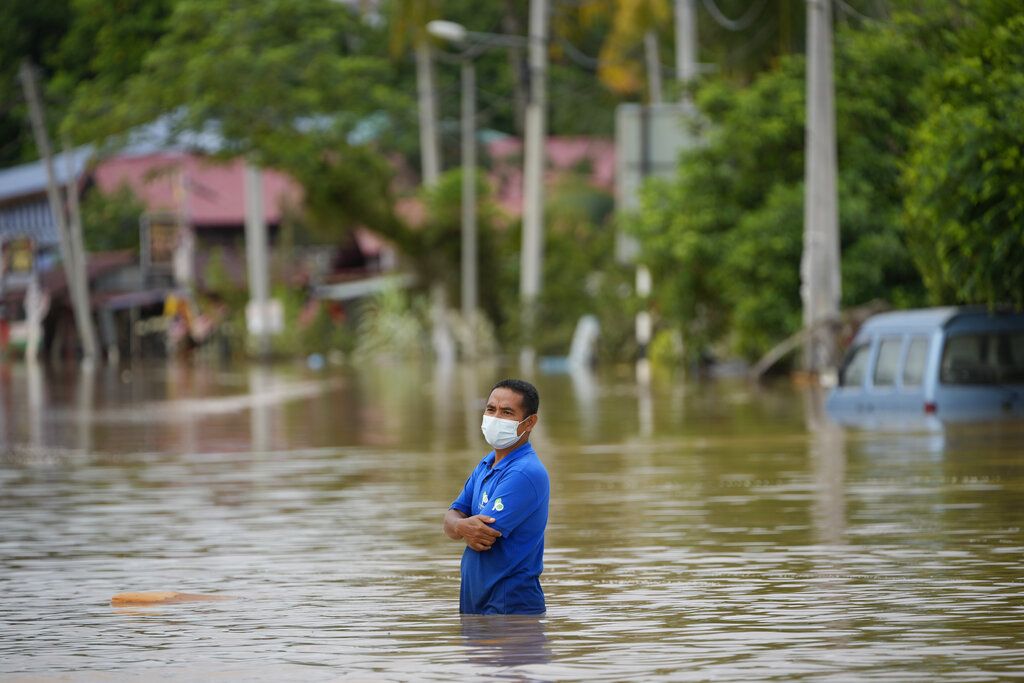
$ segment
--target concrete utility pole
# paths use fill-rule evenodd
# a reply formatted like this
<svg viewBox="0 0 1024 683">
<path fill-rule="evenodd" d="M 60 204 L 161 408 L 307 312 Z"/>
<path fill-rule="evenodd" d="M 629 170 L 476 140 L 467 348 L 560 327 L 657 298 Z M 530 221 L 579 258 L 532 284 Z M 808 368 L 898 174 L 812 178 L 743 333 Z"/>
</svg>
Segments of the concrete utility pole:
<svg viewBox="0 0 1024 683">
<path fill-rule="evenodd" d="M 415 57 L 417 80 L 418 108 L 420 133 L 421 167 L 423 184 L 428 187 L 433 187 L 439 180 L 441 164 L 437 124 L 437 115 L 435 87 L 431 48 L 425 37 L 415 44 Z"/>
<path fill-rule="evenodd" d="M 644 39 L 645 56 L 648 85 L 649 104 L 661 104 L 663 100 L 662 78 L 657 33 L 652 29 L 645 32 Z"/>
<path fill-rule="evenodd" d="M 807 0 L 807 119 L 805 153 L 804 249 L 801 265 L 801 293 L 804 310 L 804 325 L 808 334 L 805 349 L 805 369 L 811 373 L 830 374 L 836 366 L 836 344 L 834 326 L 838 322 L 841 285 L 837 188 L 837 162 L 834 101 L 831 0 Z"/>
<path fill-rule="evenodd" d="M 462 133 L 461 137 L 462 191 L 463 200 L 461 206 L 462 215 L 461 292 L 462 316 L 468 330 L 467 355 L 474 358 L 476 352 L 475 333 L 475 323 L 477 304 L 477 251 L 477 223 L 476 168 L 477 164 L 476 136 L 475 69 L 472 57 L 464 57 L 461 66 L 461 121 Z"/>
<path fill-rule="evenodd" d="M 76 254 L 75 243 L 81 244 L 81 234 L 76 240 L 71 232 L 60 195 L 49 138 L 45 126 L 42 101 L 33 67 L 26 61 L 21 64 L 20 76 L 28 105 L 31 122 L 39 152 L 44 161 L 47 177 L 47 194 L 50 207 L 60 235 L 60 251 L 76 324 L 82 345 L 84 363 L 90 364 L 96 361 L 98 345 L 92 318 L 84 251 L 80 259 Z M 72 178 L 69 182 L 69 193 L 78 192 Z"/>
<path fill-rule="evenodd" d="M 250 295 L 250 330 L 256 338 L 256 348 L 258 356 L 262 359 L 269 355 L 269 334 L 270 336 L 268 242 L 267 227 L 263 211 L 262 170 L 249 162 L 245 166 L 244 182 L 245 206 L 245 237 L 248 272 L 248 284 Z"/>
<path fill-rule="evenodd" d="M 68 210 L 70 240 L 75 266 L 75 276 L 79 283 L 77 289 L 85 299 L 87 311 L 92 309 L 89 303 L 87 260 L 83 237 L 83 227 L 74 162 L 72 155 L 72 146 L 66 136 L 63 145 L 66 155 L 67 178 L 66 182 L 65 193 Z M 93 328 L 93 320 L 90 312 L 89 319 L 89 325 Z M 92 344 L 96 344 L 95 332 L 93 332 L 94 340 Z M 98 346 L 93 353 L 98 353 Z"/>
<path fill-rule="evenodd" d="M 697 37 L 696 0 L 675 0 L 675 31 L 676 53 L 676 68 L 677 78 L 681 83 L 686 84 L 693 81 L 697 75 Z M 689 94 L 683 94 L 683 101 L 689 101 Z"/>
<path fill-rule="evenodd" d="M 520 355 L 520 364 L 525 368 L 533 367 L 535 360 L 535 352 L 531 342 L 536 330 L 538 298 L 541 288 L 543 249 L 544 183 L 546 120 L 547 39 L 548 7 L 547 0 L 531 0 L 529 16 L 529 99 L 527 104 L 525 122 L 524 195 L 520 290 L 524 330 L 526 341 Z"/>
</svg>

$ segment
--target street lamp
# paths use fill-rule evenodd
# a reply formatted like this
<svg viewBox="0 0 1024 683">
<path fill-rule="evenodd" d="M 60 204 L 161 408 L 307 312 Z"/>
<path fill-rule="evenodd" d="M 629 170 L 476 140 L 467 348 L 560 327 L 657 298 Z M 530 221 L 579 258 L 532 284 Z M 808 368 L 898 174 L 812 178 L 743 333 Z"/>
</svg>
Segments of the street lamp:
<svg viewBox="0 0 1024 683">
<path fill-rule="evenodd" d="M 427 23 L 427 31 L 433 36 L 439 39 L 458 44 L 464 43 L 467 35 L 467 29 L 462 25 L 454 22 L 443 20 L 433 20 Z"/>
<path fill-rule="evenodd" d="M 427 32 L 436 38 L 464 46 L 461 56 L 462 200 L 462 236 L 461 287 L 463 316 L 470 325 L 470 351 L 474 354 L 472 321 L 477 305 L 477 229 L 475 103 L 475 68 L 472 61 L 489 47 L 522 47 L 531 44 L 529 37 L 469 31 L 459 23 L 435 19 L 426 25 Z M 525 316 L 532 321 L 532 312 L 539 286 L 540 235 L 538 218 L 536 230 L 530 230 L 524 221 L 521 287 Z M 533 211 L 539 216 L 539 208 L 542 201 L 542 182 L 529 182 L 538 178 L 543 168 L 538 161 L 540 154 L 526 154 L 524 205 L 524 216 Z M 528 126 L 526 146 L 529 151 L 542 145 L 543 132 L 536 126 Z"/>
</svg>

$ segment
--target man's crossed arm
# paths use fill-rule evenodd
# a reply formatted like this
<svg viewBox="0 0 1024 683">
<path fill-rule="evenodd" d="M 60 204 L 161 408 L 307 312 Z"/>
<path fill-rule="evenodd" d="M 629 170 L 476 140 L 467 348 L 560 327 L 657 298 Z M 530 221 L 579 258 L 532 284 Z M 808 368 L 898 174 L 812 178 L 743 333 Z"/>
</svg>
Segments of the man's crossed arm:
<svg viewBox="0 0 1024 683">
<path fill-rule="evenodd" d="M 443 525 L 444 533 L 453 540 L 465 540 L 467 546 L 474 550 L 481 552 L 489 550 L 497 538 L 501 536 L 501 532 L 486 525 L 496 522 L 494 518 L 484 515 L 468 516 L 457 509 L 449 509 L 445 515 Z"/>
</svg>

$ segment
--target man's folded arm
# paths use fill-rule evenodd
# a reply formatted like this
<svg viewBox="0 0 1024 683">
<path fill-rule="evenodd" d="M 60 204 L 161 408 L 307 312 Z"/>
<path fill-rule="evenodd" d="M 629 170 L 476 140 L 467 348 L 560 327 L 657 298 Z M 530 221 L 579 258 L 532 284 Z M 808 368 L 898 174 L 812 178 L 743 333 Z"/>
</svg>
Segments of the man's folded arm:
<svg viewBox="0 0 1024 683">
<path fill-rule="evenodd" d="M 443 522 L 443 529 L 446 536 L 453 540 L 460 540 L 462 537 L 458 532 L 456 527 L 459 520 L 466 518 L 468 515 L 464 512 L 452 506 L 445 514 Z"/>
<path fill-rule="evenodd" d="M 488 526 L 494 522 L 494 518 L 484 515 L 478 515 L 468 516 L 460 510 L 453 507 L 446 512 L 444 519 L 444 533 L 453 540 L 463 539 L 470 549 L 480 552 L 488 551 L 502 533 Z"/>
</svg>

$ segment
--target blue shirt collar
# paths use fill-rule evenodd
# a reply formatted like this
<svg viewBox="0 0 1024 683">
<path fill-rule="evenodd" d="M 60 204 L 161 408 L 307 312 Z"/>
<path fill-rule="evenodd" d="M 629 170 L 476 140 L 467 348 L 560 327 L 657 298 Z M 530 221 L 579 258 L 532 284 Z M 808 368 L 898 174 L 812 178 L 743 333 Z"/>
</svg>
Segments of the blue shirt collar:
<svg viewBox="0 0 1024 683">
<path fill-rule="evenodd" d="M 511 462 L 523 456 L 533 452 L 532 446 L 529 439 L 508 454 L 495 466 L 493 464 L 497 454 L 493 450 L 483 459 L 482 463 L 486 464 L 489 470 L 492 468 L 498 470 L 502 469 Z"/>
</svg>

